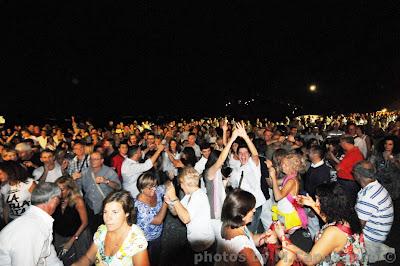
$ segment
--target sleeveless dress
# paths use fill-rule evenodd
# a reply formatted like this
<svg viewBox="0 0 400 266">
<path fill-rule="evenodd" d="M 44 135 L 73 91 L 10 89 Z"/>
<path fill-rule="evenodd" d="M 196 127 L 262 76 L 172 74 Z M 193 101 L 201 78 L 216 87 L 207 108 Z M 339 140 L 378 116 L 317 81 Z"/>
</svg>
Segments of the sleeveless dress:
<svg viewBox="0 0 400 266">
<path fill-rule="evenodd" d="M 278 201 L 277 208 L 273 207 L 272 211 L 278 214 L 279 221 L 283 223 L 285 227 L 289 232 L 293 232 L 298 229 L 302 227 L 307 229 L 307 216 L 302 206 L 298 205 L 296 201 L 290 193 L 287 196 Z M 280 189 L 291 179 L 295 178 L 295 176 L 286 176 L 284 180 Z"/>
<path fill-rule="evenodd" d="M 317 242 L 321 237 L 323 232 L 327 227 L 331 226 L 335 226 L 347 234 L 347 242 L 345 246 L 342 251 L 338 252 L 333 252 L 317 265 L 322 266 L 355 266 L 368 265 L 368 259 L 365 247 L 363 234 L 353 234 L 350 228 L 346 226 L 339 224 L 334 223 L 330 223 L 323 226 L 319 233 L 316 237 L 315 242 Z"/>
<path fill-rule="evenodd" d="M 112 256 L 106 256 L 104 253 L 104 243 L 107 232 L 107 228 L 104 224 L 99 226 L 99 227 L 93 238 L 93 240 L 98 250 L 96 255 L 95 266 L 133 266 L 132 257 L 136 254 L 147 249 L 147 242 L 143 232 L 137 225 L 133 224 L 129 233 L 127 237 L 126 237 L 118 251 Z"/>
</svg>

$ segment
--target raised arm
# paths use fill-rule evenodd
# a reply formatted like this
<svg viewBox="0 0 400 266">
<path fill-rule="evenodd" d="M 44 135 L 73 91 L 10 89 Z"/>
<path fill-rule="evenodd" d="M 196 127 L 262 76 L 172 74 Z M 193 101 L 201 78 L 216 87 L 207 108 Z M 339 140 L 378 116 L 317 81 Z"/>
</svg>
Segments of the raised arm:
<svg viewBox="0 0 400 266">
<path fill-rule="evenodd" d="M 242 137 L 245 141 L 250 151 L 251 155 L 252 158 L 256 165 L 257 166 L 259 166 L 260 161 L 259 159 L 258 152 L 255 146 L 249 137 L 243 125 L 239 123 L 236 123 L 236 127 L 238 132 L 238 136 Z"/>
<path fill-rule="evenodd" d="M 207 173 L 207 177 L 209 180 L 213 180 L 215 177 L 217 171 L 221 168 L 229 153 L 231 146 L 238 136 L 238 134 L 237 130 L 234 130 L 232 133 L 232 137 L 230 138 L 228 142 L 225 146 L 216 162 L 210 167 Z"/>
</svg>

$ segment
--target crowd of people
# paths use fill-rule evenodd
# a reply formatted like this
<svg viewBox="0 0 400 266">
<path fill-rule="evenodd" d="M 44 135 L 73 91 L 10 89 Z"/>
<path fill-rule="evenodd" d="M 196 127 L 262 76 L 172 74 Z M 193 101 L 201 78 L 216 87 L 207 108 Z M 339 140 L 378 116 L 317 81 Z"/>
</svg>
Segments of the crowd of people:
<svg viewBox="0 0 400 266">
<path fill-rule="evenodd" d="M 172 265 L 160 256 L 165 247 L 162 239 L 167 234 L 166 219 L 173 219 L 186 227 L 187 248 L 190 253 L 190 261 L 182 259 L 182 265 L 364 265 L 385 259 L 388 253 L 394 253 L 394 249 L 384 244 L 392 228 L 394 213 L 393 201 L 400 196 L 400 112 L 383 112 L 329 116 L 304 116 L 277 122 L 259 119 L 250 122 L 226 117 L 171 121 L 155 124 L 150 121 L 114 124 L 111 120 L 106 127 L 97 127 L 88 121 L 78 121 L 72 116 L 72 126 L 65 128 L 54 125 L 1 125 L 0 148 L 0 179 L 1 183 L 0 226 L 0 265 Z"/>
</svg>

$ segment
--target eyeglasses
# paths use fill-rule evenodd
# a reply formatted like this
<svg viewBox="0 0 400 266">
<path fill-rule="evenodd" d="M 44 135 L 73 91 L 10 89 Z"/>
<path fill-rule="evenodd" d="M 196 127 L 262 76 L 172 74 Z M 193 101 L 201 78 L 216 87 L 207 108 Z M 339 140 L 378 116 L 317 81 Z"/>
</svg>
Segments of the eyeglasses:
<svg viewBox="0 0 400 266">
<path fill-rule="evenodd" d="M 157 185 L 148 185 L 150 186 L 146 186 L 146 188 L 151 189 L 156 189 L 157 187 Z"/>
</svg>

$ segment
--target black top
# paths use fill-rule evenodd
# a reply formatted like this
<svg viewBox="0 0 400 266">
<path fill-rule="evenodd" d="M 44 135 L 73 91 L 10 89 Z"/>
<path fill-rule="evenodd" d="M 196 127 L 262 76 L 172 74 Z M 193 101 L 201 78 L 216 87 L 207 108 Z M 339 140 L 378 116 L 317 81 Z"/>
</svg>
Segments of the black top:
<svg viewBox="0 0 400 266">
<path fill-rule="evenodd" d="M 54 220 L 53 228 L 54 232 L 64 237 L 72 237 L 76 232 L 80 226 L 81 224 L 81 220 L 78 212 L 75 207 L 75 205 L 71 207 L 68 205 L 65 209 L 63 214 L 62 215 L 61 208 L 61 204 L 59 204 L 56 209 L 52 216 Z"/>
<path fill-rule="evenodd" d="M 315 190 L 318 185 L 325 183 L 329 183 L 331 178 L 331 168 L 327 165 L 325 163 L 320 166 L 314 168 L 310 166 L 305 176 L 305 179 L 304 188 L 307 193 L 314 198 L 315 196 Z"/>
</svg>

